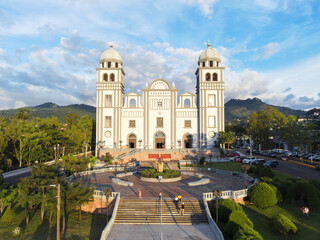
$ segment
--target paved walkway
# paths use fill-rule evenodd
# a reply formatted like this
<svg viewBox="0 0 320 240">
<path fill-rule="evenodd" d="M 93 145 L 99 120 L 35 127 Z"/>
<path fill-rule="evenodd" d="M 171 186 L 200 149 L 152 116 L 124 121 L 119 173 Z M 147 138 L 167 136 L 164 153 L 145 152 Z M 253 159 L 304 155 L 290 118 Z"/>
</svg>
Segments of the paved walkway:
<svg viewBox="0 0 320 240">
<path fill-rule="evenodd" d="M 128 240 L 126 239 L 135 240 L 161 240 L 161 230 L 163 231 L 163 240 L 214 240 L 216 239 L 211 230 L 209 224 L 202 224 L 187 226 L 189 225 L 140 225 L 132 224 L 128 225 L 124 224 L 114 224 L 114 225 L 107 239 L 110 240 Z"/>
<path fill-rule="evenodd" d="M 182 175 L 182 180 L 177 182 L 169 183 L 159 183 L 157 182 L 153 183 L 141 181 L 137 175 L 120 178 L 127 181 L 133 182 L 134 186 L 130 187 L 121 186 L 111 182 L 111 179 L 115 177 L 115 173 L 100 173 L 87 176 L 83 176 L 83 181 L 88 181 L 94 184 L 97 190 L 102 190 L 106 188 L 111 188 L 113 192 L 121 192 L 121 198 L 138 198 L 139 189 L 141 189 L 143 199 L 153 199 L 158 197 L 159 192 L 162 192 L 163 197 L 173 199 L 175 196 L 180 194 L 184 199 L 202 199 L 202 193 L 211 192 L 215 189 L 223 190 L 236 190 L 244 188 L 244 180 L 237 176 L 232 176 L 220 173 L 200 172 L 204 174 L 204 178 L 209 178 L 211 183 L 204 185 L 191 187 L 186 184 L 189 182 L 200 180 L 198 177 Z"/>
</svg>

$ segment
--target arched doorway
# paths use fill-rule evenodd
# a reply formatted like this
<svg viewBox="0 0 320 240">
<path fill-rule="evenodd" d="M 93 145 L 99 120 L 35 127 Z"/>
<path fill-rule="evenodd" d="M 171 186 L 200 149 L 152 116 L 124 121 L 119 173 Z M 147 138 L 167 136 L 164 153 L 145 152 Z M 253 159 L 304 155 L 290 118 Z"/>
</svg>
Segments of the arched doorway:
<svg viewBox="0 0 320 240">
<path fill-rule="evenodd" d="M 130 134 L 128 138 L 128 144 L 129 148 L 136 148 L 136 135 L 134 134 Z"/>
<path fill-rule="evenodd" d="M 193 138 L 191 134 L 185 134 L 183 140 L 184 148 L 192 148 L 193 140 Z"/>
<path fill-rule="evenodd" d="M 156 133 L 154 139 L 155 137 L 155 148 L 158 149 L 164 149 L 165 147 L 165 134 L 162 132 L 160 131 Z"/>
</svg>

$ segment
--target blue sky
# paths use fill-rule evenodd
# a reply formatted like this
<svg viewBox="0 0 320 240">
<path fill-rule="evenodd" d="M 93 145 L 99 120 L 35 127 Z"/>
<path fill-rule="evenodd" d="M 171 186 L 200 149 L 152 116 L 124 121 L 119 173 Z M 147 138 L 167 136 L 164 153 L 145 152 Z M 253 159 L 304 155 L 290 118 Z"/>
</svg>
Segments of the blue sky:
<svg viewBox="0 0 320 240">
<path fill-rule="evenodd" d="M 298 109 L 309 109 L 320 105 L 320 1 L 316 0 L 182 0 L 140 1 L 120 0 L 116 1 L 88 0 L 44 0 L 8 1 L 0 0 L 0 109 L 38 105 L 50 101 L 62 105 L 77 103 L 95 104 L 95 95 L 96 69 L 102 52 L 108 48 L 109 42 L 113 42 L 117 51 L 121 54 L 124 64 L 126 92 L 134 91 L 140 93 L 145 84 L 159 77 L 175 83 L 181 94 L 186 91 L 195 92 L 195 72 L 199 55 L 209 40 L 222 56 L 222 63 L 225 67 L 226 101 L 232 98 L 245 99 L 249 97 L 257 97 L 270 104 L 285 106 Z"/>
</svg>

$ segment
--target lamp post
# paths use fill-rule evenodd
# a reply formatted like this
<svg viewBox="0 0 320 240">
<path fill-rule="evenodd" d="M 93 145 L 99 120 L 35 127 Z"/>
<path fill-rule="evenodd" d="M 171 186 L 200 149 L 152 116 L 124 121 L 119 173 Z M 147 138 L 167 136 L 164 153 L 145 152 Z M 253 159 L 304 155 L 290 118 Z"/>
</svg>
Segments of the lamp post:
<svg viewBox="0 0 320 240">
<path fill-rule="evenodd" d="M 181 149 L 181 140 L 177 140 L 179 147 L 179 152 Z"/>
<path fill-rule="evenodd" d="M 121 149 L 122 140 L 119 141 L 120 147 L 120 151 Z"/>
<path fill-rule="evenodd" d="M 247 190 L 247 172 L 250 168 L 250 166 L 246 165 L 242 165 L 242 169 L 245 173 L 245 187 Z"/>
<path fill-rule="evenodd" d="M 60 183 L 56 184 L 58 185 L 54 184 L 50 185 L 52 187 L 56 187 L 57 189 L 57 238 L 55 239 L 60 240 L 60 204 L 61 200 L 60 193 Z"/>
<path fill-rule="evenodd" d="M 104 145 L 105 145 L 105 141 L 100 141 L 102 140 L 98 141 L 98 148 L 99 146 L 98 153 L 98 158 L 100 161 L 100 152 Z"/>
<path fill-rule="evenodd" d="M 137 142 L 139 142 L 139 148 L 141 149 L 142 140 L 141 139 Z"/>
<path fill-rule="evenodd" d="M 216 208 L 216 223 L 218 223 L 218 209 L 219 205 L 218 204 L 219 198 L 222 194 L 223 193 L 219 190 L 214 190 L 213 193 L 214 196 L 216 201 L 215 200 Z"/>
</svg>

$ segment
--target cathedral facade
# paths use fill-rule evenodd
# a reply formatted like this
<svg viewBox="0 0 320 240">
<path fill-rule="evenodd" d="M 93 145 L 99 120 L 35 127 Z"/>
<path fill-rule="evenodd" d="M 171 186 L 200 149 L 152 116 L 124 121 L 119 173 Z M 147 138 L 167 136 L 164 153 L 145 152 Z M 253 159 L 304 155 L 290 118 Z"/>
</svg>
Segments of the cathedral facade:
<svg viewBox="0 0 320 240">
<path fill-rule="evenodd" d="M 221 59 L 218 53 L 210 44 L 202 52 L 198 60 L 198 67 L 195 73 L 195 80 L 196 94 L 186 92 L 179 95 L 174 83 L 170 83 L 164 79 L 156 79 L 142 89 L 143 95 L 132 92 L 125 95 L 125 75 L 120 54 L 112 46 L 102 54 L 97 71 L 97 79 L 96 88 L 97 92 L 96 129 L 96 142 L 106 148 L 174 149 L 187 148 L 212 148 L 219 132 L 224 130 L 224 67 L 220 66 Z"/>
</svg>

